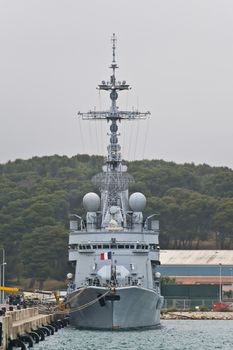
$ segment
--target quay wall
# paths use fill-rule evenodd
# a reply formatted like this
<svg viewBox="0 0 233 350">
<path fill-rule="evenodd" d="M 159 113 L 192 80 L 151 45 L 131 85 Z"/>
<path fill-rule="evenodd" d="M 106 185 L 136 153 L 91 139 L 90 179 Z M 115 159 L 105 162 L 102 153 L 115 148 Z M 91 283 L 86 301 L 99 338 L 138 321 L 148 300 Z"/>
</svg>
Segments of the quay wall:
<svg viewBox="0 0 233 350">
<path fill-rule="evenodd" d="M 54 318 L 54 314 L 39 314 L 39 311 L 37 307 L 32 307 L 30 308 L 22 309 L 20 310 L 6 311 L 5 315 L 0 317 L 0 322 L 2 326 L 1 343 L 0 350 L 6 350 L 7 348 L 9 339 L 17 339 L 18 336 L 37 329 L 42 326 L 50 323 Z"/>
</svg>

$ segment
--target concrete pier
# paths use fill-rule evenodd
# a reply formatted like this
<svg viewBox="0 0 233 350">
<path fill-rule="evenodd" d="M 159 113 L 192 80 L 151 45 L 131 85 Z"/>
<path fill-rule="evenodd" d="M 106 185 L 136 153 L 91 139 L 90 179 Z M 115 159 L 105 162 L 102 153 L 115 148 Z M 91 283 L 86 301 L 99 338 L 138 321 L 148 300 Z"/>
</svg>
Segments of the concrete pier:
<svg viewBox="0 0 233 350">
<path fill-rule="evenodd" d="M 39 314 L 38 307 L 32 307 L 30 308 L 10 311 L 6 311 L 5 315 L 0 317 L 0 324 L 2 327 L 0 347 L 0 350 L 6 350 L 7 348 L 9 339 L 17 339 L 18 336 L 39 328 L 40 327 L 49 324 L 54 318 L 54 314 Z"/>
</svg>

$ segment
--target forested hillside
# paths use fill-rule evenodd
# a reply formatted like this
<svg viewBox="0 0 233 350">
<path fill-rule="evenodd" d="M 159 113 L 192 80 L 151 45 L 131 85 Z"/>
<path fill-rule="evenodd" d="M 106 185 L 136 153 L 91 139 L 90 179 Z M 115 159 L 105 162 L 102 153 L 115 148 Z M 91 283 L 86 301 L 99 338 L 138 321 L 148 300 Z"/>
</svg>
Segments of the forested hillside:
<svg viewBox="0 0 233 350">
<path fill-rule="evenodd" d="M 17 160 L 0 166 L 0 240 L 6 251 L 7 267 L 7 277 L 24 277 L 42 281 L 48 278 L 63 280 L 69 268 L 67 264 L 67 250 L 69 213 L 83 214 L 82 199 L 85 193 L 89 191 L 96 191 L 91 182 L 92 176 L 101 171 L 102 158 L 97 156 L 79 155 L 71 158 L 56 155 L 49 157 L 37 157 L 27 160 Z M 233 172 L 230 168 L 211 167 L 205 164 L 196 166 L 192 164 L 178 165 L 174 163 L 158 160 L 146 161 L 128 162 L 129 172 L 135 177 L 135 184 L 131 187 L 130 192 L 141 191 L 147 196 L 147 203 L 146 214 L 159 213 L 161 232 L 160 238 L 161 248 L 191 249 L 210 248 L 233 249 Z"/>
</svg>

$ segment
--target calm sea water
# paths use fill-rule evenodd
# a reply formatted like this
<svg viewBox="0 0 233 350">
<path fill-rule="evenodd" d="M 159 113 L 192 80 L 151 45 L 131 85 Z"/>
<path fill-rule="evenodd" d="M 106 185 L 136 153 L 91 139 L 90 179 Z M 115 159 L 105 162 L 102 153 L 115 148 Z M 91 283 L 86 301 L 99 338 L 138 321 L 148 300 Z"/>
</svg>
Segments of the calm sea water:
<svg viewBox="0 0 233 350">
<path fill-rule="evenodd" d="M 162 321 L 162 325 L 161 329 L 144 331 L 126 331 L 122 332 L 118 331 L 113 332 L 109 331 L 82 331 L 69 328 L 62 329 L 53 336 L 47 337 L 46 340 L 34 346 L 35 350 L 101 350 L 105 349 L 112 350 L 119 350 L 123 349 L 132 350 L 150 350 L 154 349 L 173 350 L 201 350 L 216 349 L 233 350 L 233 321 L 213 321 L 171 320 L 169 321 Z"/>
</svg>

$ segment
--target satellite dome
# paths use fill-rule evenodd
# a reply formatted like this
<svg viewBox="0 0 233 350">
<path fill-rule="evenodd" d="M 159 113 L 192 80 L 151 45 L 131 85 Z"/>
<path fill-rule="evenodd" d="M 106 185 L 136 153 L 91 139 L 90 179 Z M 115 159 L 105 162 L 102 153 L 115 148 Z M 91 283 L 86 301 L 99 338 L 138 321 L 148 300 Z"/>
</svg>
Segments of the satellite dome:
<svg viewBox="0 0 233 350">
<path fill-rule="evenodd" d="M 91 212 L 95 212 L 99 209 L 100 203 L 100 198 L 96 193 L 90 192 L 91 193 L 87 193 L 83 198 L 83 205 L 86 210 L 86 211 Z"/>
<path fill-rule="evenodd" d="M 134 212 L 139 212 L 143 211 L 146 205 L 146 198 L 143 194 L 139 192 L 136 192 L 132 194 L 129 199 L 129 204 L 131 208 Z"/>
</svg>

